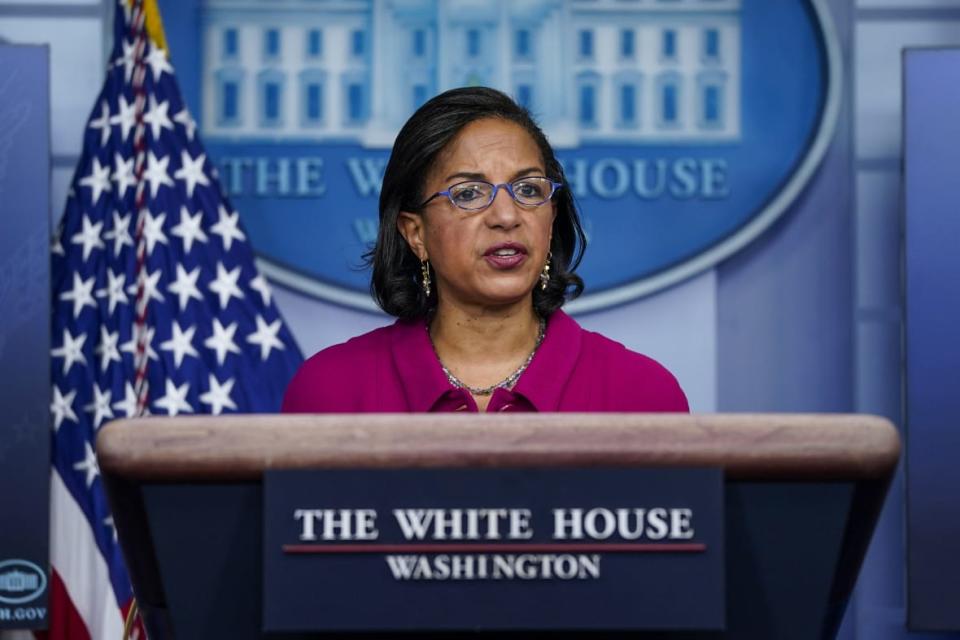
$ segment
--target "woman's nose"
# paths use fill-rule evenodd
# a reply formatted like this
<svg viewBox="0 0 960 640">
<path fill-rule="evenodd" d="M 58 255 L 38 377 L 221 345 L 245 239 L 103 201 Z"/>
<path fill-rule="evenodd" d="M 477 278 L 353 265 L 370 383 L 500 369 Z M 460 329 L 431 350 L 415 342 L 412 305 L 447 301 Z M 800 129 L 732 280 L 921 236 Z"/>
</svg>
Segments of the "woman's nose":
<svg viewBox="0 0 960 640">
<path fill-rule="evenodd" d="M 497 189 L 494 194 L 494 198 L 487 210 L 487 216 L 489 223 L 493 226 L 503 226 L 511 228 L 519 224 L 520 216 L 519 206 L 512 196 L 506 184 L 495 185 Z"/>
</svg>

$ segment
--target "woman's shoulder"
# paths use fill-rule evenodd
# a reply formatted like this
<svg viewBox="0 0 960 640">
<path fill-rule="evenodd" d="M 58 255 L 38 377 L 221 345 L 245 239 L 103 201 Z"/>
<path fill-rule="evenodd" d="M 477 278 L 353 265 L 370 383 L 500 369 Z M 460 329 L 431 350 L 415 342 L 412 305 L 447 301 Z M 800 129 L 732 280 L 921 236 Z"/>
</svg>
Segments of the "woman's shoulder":
<svg viewBox="0 0 960 640">
<path fill-rule="evenodd" d="M 305 361 L 304 365 L 314 367 L 337 366 L 349 366 L 350 363 L 382 353 L 384 349 L 388 348 L 391 336 L 396 330 L 398 323 L 395 323 L 380 327 L 363 334 L 349 338 L 347 341 L 327 347 L 319 351 Z"/>
<path fill-rule="evenodd" d="M 596 332 L 582 329 L 581 353 L 590 370 L 597 372 L 602 379 L 608 399 L 617 405 L 617 410 L 627 411 L 638 410 L 656 412 L 689 412 L 688 401 L 676 377 L 661 363 L 649 356 L 631 350 L 621 343 Z"/>
<path fill-rule="evenodd" d="M 293 377 L 286 390 L 282 407 L 283 412 L 351 411 L 363 382 L 369 379 L 379 360 L 388 353 L 391 336 L 396 329 L 396 324 L 391 324 L 351 338 L 345 342 L 326 347 L 305 360 Z"/>
</svg>

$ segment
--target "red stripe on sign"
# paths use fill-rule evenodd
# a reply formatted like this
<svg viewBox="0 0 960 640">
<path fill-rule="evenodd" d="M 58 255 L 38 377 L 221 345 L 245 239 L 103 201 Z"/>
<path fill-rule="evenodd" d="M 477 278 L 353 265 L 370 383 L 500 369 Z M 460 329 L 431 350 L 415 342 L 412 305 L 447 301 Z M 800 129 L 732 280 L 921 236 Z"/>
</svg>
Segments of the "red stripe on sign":
<svg viewBox="0 0 960 640">
<path fill-rule="evenodd" d="M 312 544 L 306 545 L 290 544 L 282 546 L 283 553 L 293 554 L 373 554 L 396 553 L 530 553 L 534 552 L 549 553 L 698 553 L 706 551 L 706 545 L 701 543 L 570 543 L 492 544 L 414 544 Z"/>
</svg>

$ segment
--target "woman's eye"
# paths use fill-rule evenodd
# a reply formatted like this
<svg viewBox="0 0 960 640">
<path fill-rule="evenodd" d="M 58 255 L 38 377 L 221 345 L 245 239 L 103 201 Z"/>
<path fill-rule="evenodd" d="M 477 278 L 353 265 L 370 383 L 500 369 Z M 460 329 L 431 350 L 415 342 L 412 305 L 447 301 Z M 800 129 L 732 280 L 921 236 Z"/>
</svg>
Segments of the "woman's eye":
<svg viewBox="0 0 960 640">
<path fill-rule="evenodd" d="M 528 198 L 541 197 L 543 192 L 541 187 L 535 183 L 524 182 L 514 186 L 514 192 L 519 196 Z"/>
<path fill-rule="evenodd" d="M 475 198 L 476 194 L 474 190 L 469 189 L 467 190 L 460 191 L 455 194 L 455 198 L 459 201 L 469 201 Z"/>
<path fill-rule="evenodd" d="M 458 202 L 462 202 L 464 203 L 472 201 L 480 197 L 480 194 L 478 189 L 474 187 L 466 187 L 453 192 L 454 199 Z"/>
</svg>

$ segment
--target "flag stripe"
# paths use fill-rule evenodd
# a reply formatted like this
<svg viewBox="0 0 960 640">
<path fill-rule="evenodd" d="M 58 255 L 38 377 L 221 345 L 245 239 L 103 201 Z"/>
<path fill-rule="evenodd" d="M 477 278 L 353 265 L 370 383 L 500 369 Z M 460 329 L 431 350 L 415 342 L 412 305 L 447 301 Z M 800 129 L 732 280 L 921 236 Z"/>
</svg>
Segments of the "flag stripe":
<svg viewBox="0 0 960 640">
<path fill-rule="evenodd" d="M 72 609 L 85 621 L 89 637 L 99 639 L 120 638 L 124 630 L 118 603 L 114 597 L 103 599 L 103 594 L 113 594 L 105 559 L 98 553 L 90 553 L 96 546 L 89 523 L 55 469 L 51 475 L 51 562 L 63 585 L 65 595 L 72 605 Z M 72 632 L 59 637 L 75 638 Z M 56 608 L 53 602 L 50 609 Z"/>
<path fill-rule="evenodd" d="M 47 640 L 51 638 L 69 638 L 73 640 L 90 640 L 91 638 L 84 621 L 72 603 L 61 578 L 57 570 L 52 570 L 50 575 L 49 602 L 50 609 L 57 611 L 58 615 L 50 618 L 50 624 L 47 631 L 35 633 L 37 640 Z"/>
</svg>

